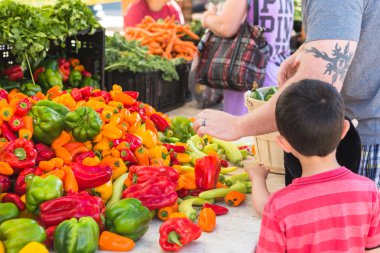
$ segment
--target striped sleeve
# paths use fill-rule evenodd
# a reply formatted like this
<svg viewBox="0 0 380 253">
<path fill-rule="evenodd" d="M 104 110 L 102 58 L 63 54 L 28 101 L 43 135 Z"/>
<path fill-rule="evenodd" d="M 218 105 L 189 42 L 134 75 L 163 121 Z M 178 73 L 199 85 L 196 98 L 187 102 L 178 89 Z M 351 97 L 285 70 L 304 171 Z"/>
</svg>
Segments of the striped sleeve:
<svg viewBox="0 0 380 253">
<path fill-rule="evenodd" d="M 368 235 L 365 248 L 368 250 L 374 249 L 380 247 L 380 192 L 376 192 L 375 200 L 373 201 L 374 205 L 373 215 L 372 217 Z"/>
<path fill-rule="evenodd" d="M 286 252 L 286 241 L 285 234 L 281 230 L 280 225 L 278 221 L 273 214 L 269 213 L 264 210 L 261 225 L 260 235 L 256 250 L 256 253 L 273 252 Z"/>
</svg>

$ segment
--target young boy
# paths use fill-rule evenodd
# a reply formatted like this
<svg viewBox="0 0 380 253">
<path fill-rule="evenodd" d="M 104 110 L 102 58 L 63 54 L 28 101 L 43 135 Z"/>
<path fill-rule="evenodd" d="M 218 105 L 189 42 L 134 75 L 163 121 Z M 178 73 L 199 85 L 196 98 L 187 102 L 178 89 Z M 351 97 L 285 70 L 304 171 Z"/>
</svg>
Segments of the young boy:
<svg viewBox="0 0 380 253">
<path fill-rule="evenodd" d="M 260 234 L 256 252 L 316 252 L 380 252 L 380 196 L 373 181 L 367 178 L 355 174 L 338 164 L 335 154 L 337 146 L 346 133 L 350 124 L 344 120 L 344 105 L 341 97 L 334 87 L 330 84 L 314 80 L 304 80 L 290 86 L 281 94 L 276 106 L 276 122 L 280 135 L 277 141 L 286 152 L 291 153 L 300 160 L 302 167 L 302 177 L 294 180 L 289 186 L 271 195 L 264 209 Z M 268 193 L 265 182 L 267 172 L 264 167 L 260 166 L 249 170 L 254 182 L 255 191 Z"/>
</svg>

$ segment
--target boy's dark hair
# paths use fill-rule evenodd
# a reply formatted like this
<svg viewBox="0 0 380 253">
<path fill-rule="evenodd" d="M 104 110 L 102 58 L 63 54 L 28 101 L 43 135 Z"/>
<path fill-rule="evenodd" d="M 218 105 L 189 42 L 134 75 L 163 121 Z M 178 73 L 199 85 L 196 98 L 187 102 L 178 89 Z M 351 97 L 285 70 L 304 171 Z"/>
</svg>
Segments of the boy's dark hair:
<svg viewBox="0 0 380 253">
<path fill-rule="evenodd" d="M 341 139 L 344 119 L 344 103 L 338 91 L 330 84 L 320 81 L 307 79 L 291 85 L 281 94 L 277 102 L 275 114 L 277 127 L 280 133 L 290 144 L 296 151 L 305 156 L 326 156 L 336 149 Z"/>
</svg>

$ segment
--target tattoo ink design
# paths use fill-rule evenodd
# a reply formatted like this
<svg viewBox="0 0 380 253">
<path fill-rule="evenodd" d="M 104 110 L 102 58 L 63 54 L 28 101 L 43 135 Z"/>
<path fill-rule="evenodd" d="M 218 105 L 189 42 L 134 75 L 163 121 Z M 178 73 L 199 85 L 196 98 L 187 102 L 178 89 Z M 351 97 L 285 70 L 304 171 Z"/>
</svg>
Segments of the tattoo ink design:
<svg viewBox="0 0 380 253">
<path fill-rule="evenodd" d="M 329 63 L 326 66 L 326 71 L 323 73 L 329 75 L 333 74 L 332 84 L 334 84 L 338 79 L 338 78 L 342 81 L 344 78 L 348 70 L 351 61 L 353 57 L 353 53 L 349 51 L 349 43 L 346 45 L 344 50 L 342 53 L 342 49 L 337 43 L 335 47 L 336 48 L 332 50 L 332 57 L 329 57 L 327 53 L 326 52 L 322 52 L 317 49 L 313 47 L 310 49 L 305 49 L 306 53 L 311 53 L 315 55 L 313 56 L 317 58 L 321 58 Z"/>
</svg>

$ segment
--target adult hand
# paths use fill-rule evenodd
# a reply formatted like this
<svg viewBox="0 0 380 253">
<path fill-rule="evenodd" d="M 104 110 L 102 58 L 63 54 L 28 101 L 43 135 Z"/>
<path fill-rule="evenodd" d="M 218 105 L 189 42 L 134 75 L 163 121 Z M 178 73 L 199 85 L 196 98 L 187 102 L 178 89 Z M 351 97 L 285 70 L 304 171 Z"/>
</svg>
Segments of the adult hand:
<svg viewBox="0 0 380 253">
<path fill-rule="evenodd" d="M 290 57 L 285 60 L 281 65 L 279 69 L 278 75 L 277 77 L 279 86 L 282 87 L 286 82 L 288 80 L 293 77 L 296 73 L 299 67 L 300 63 L 301 56 L 299 53 L 295 53 L 297 54 L 294 54 Z"/>
<path fill-rule="evenodd" d="M 202 136 L 206 134 L 217 138 L 229 141 L 236 140 L 242 137 L 239 130 L 239 117 L 220 111 L 206 109 L 201 112 L 195 117 L 194 128 L 195 132 L 200 136 Z"/>
<path fill-rule="evenodd" d="M 213 10 L 209 10 L 205 11 L 202 15 L 201 19 L 201 23 L 203 28 L 207 28 L 206 20 L 209 15 L 214 15 L 217 13 Z"/>
</svg>

